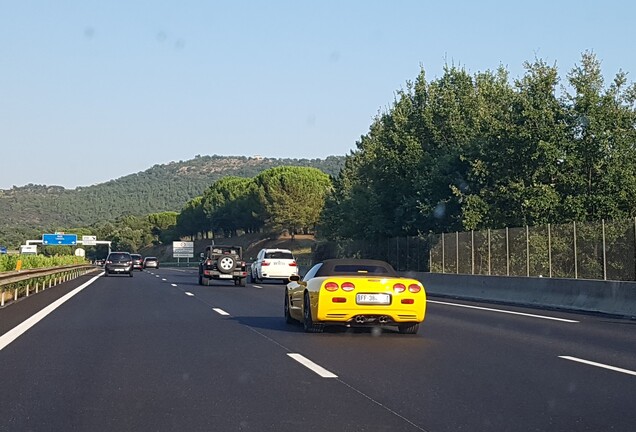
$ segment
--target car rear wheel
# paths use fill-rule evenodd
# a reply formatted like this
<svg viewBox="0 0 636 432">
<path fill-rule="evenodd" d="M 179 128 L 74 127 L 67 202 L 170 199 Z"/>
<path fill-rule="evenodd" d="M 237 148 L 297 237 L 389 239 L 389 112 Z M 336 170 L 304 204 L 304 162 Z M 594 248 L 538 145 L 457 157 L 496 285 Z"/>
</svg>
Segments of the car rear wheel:
<svg viewBox="0 0 636 432">
<path fill-rule="evenodd" d="M 285 291 L 284 310 L 284 314 L 285 320 L 287 324 L 291 324 L 295 321 L 294 320 L 291 316 L 289 308 L 289 294 L 287 290 Z"/>
<path fill-rule="evenodd" d="M 203 285 L 203 278 L 201 274 L 199 272 L 198 279 L 198 283 L 199 285 Z"/>
<path fill-rule="evenodd" d="M 323 324 L 319 324 L 314 322 L 311 314 L 311 309 L 309 297 L 309 293 L 305 293 L 304 297 L 303 308 L 303 323 L 304 331 L 308 333 L 321 333 L 324 327 Z"/>
<path fill-rule="evenodd" d="M 129 275 L 129 277 L 133 277 L 133 271 L 132 270 L 128 273 Z"/>
<path fill-rule="evenodd" d="M 404 324 L 399 324 L 398 327 L 399 333 L 404 334 L 416 334 L 418 331 L 419 327 L 419 323 L 406 323 Z"/>
<path fill-rule="evenodd" d="M 252 269 L 250 273 L 251 277 L 251 282 L 254 283 L 258 283 L 259 281 L 256 273 L 255 273 Z"/>
</svg>

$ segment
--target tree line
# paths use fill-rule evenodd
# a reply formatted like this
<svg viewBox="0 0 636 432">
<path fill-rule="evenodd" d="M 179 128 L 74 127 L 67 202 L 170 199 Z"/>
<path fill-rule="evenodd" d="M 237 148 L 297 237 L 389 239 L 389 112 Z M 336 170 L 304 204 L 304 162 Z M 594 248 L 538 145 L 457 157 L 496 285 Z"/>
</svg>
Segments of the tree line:
<svg viewBox="0 0 636 432">
<path fill-rule="evenodd" d="M 283 159 L 237 156 L 198 156 L 193 159 L 156 165 L 147 170 L 96 185 L 69 189 L 58 186 L 28 185 L 0 191 L 0 245 L 15 248 L 26 239 L 38 239 L 43 233 L 59 231 L 70 231 L 70 227 L 85 227 L 98 225 L 105 221 L 120 223 L 123 217 L 133 215 L 143 218 L 152 213 L 168 211 L 181 211 L 185 203 L 194 197 L 199 196 L 214 182 L 227 176 L 254 177 L 264 170 L 279 166 L 293 166 L 314 167 L 332 175 L 337 174 L 344 162 L 344 156 L 330 156 L 324 159 Z"/>
<path fill-rule="evenodd" d="M 428 82 L 424 70 L 396 94 L 393 104 L 373 120 L 369 130 L 357 143 L 356 148 L 346 159 L 344 168 L 334 180 L 333 192 L 328 196 L 321 220 L 321 233 L 332 239 L 373 239 L 429 233 L 632 217 L 636 214 L 636 87 L 628 82 L 626 73 L 619 71 L 608 85 L 604 82 L 598 57 L 586 51 L 579 62 L 562 81 L 555 66 L 538 59 L 524 64 L 525 71 L 522 77 L 511 81 L 506 68 L 472 74 L 461 68 L 447 65 L 441 77 Z"/>
<path fill-rule="evenodd" d="M 318 222 L 326 197 L 331 187 L 330 176 L 314 167 L 282 166 L 266 170 L 252 178 L 229 176 L 217 180 L 205 190 L 204 194 L 188 201 L 180 212 L 161 212 L 144 215 L 124 215 L 112 221 L 101 222 L 87 227 L 74 228 L 66 230 L 79 235 L 96 235 L 99 239 L 112 241 L 112 249 L 137 252 L 147 246 L 169 244 L 173 241 L 188 238 L 232 237 L 245 233 L 266 231 L 278 233 L 284 231 L 294 234 L 313 231 Z M 49 246 L 41 249 L 44 254 L 73 254 L 72 246 Z M 98 258 L 106 252 L 95 248 L 87 251 L 89 258 Z"/>
</svg>

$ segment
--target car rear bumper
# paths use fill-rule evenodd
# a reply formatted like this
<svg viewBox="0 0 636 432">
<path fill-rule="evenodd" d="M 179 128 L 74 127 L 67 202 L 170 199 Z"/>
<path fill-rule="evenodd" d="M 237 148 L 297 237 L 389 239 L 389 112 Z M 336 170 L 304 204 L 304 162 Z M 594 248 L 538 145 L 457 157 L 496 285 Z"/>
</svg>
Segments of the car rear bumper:
<svg viewBox="0 0 636 432">
<path fill-rule="evenodd" d="M 109 273 L 127 273 L 133 270 L 133 266 L 105 266 L 105 271 Z"/>
<path fill-rule="evenodd" d="M 232 273 L 222 273 L 218 271 L 212 270 L 204 270 L 202 274 L 203 277 L 211 279 L 226 279 L 243 278 L 247 278 L 247 271 L 242 271 L 238 272 L 236 271 Z"/>
<path fill-rule="evenodd" d="M 355 324 L 384 324 L 414 322 L 420 322 L 424 321 L 425 311 L 421 306 L 419 309 L 412 308 L 406 309 L 384 309 L 370 308 L 348 309 L 339 309 L 319 310 L 317 316 L 317 320 L 321 322 L 333 322 Z"/>
</svg>

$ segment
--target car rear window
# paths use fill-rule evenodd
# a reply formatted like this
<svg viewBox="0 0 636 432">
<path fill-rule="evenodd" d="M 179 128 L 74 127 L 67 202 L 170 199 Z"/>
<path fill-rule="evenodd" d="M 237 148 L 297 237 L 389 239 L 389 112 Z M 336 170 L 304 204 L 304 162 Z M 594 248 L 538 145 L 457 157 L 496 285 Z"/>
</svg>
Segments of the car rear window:
<svg viewBox="0 0 636 432">
<path fill-rule="evenodd" d="M 372 274 L 377 275 L 388 274 L 392 273 L 387 268 L 377 265 L 355 265 L 348 264 L 344 265 L 338 265 L 334 266 L 334 273 L 339 273 L 351 275 L 352 274 Z"/>
<path fill-rule="evenodd" d="M 291 252 L 276 251 L 274 252 L 266 252 L 265 257 L 265 258 L 276 259 L 288 259 L 293 260 L 294 258 Z"/>
<path fill-rule="evenodd" d="M 157 261 L 157 258 L 149 257 L 151 258 L 146 258 L 145 261 Z"/>
<path fill-rule="evenodd" d="M 239 251 L 237 249 L 231 248 L 214 248 L 211 250 L 212 254 L 226 254 L 239 255 Z"/>
<path fill-rule="evenodd" d="M 112 253 L 109 257 L 108 259 L 112 261 L 116 261 L 129 260 L 131 259 L 131 256 L 129 254 L 121 253 Z"/>
</svg>

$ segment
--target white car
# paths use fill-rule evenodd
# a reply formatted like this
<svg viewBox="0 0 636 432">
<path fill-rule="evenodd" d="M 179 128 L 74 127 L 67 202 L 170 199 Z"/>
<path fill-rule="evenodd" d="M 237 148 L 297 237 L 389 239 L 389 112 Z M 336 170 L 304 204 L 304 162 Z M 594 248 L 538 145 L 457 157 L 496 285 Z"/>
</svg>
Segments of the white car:
<svg viewBox="0 0 636 432">
<path fill-rule="evenodd" d="M 280 280 L 284 283 L 288 283 L 290 275 L 298 275 L 298 267 L 295 259 L 291 251 L 286 249 L 262 249 L 258 254 L 256 260 L 251 264 L 250 273 L 251 282 L 258 282 L 264 280 Z"/>
</svg>

